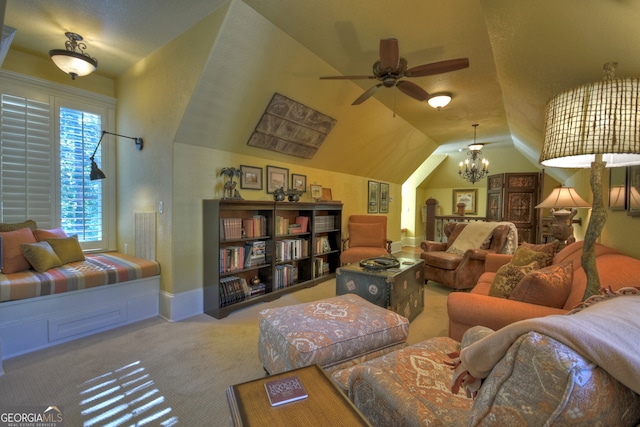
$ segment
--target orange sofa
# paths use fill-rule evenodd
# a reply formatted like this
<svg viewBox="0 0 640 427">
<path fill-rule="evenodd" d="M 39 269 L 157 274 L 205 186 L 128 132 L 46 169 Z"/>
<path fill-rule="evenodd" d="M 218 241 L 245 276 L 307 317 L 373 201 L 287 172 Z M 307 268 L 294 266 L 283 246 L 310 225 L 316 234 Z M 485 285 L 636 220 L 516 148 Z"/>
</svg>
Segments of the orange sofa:
<svg viewBox="0 0 640 427">
<path fill-rule="evenodd" d="M 447 305 L 449 320 L 449 336 L 459 342 L 465 331 L 474 326 L 484 326 L 496 330 L 515 322 L 526 319 L 554 314 L 564 314 L 576 306 L 582 301 L 586 286 L 586 275 L 581 264 L 583 242 L 580 241 L 567 246 L 554 257 L 552 266 L 571 261 L 573 265 L 573 275 L 570 293 L 562 308 L 555 308 L 508 299 L 489 296 L 489 291 L 497 271 L 503 265 L 508 263 L 513 256 L 502 254 L 488 254 L 485 263 L 485 272 L 480 276 L 476 285 L 470 292 L 453 292 L 448 296 Z M 640 286 L 640 260 L 626 256 L 607 246 L 596 244 L 596 260 L 601 286 L 617 290 L 622 287 Z"/>
</svg>

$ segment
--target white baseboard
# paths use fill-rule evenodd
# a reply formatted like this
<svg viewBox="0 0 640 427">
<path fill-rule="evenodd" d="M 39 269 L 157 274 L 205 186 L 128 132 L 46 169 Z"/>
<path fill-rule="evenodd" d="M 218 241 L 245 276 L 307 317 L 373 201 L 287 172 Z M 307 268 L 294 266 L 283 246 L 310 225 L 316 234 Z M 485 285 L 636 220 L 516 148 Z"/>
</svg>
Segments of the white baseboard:
<svg viewBox="0 0 640 427">
<path fill-rule="evenodd" d="M 200 288 L 190 291 L 182 292 L 177 294 L 173 294 L 163 291 L 160 292 L 159 308 L 160 317 L 168 321 L 173 322 L 178 321 L 203 313 L 203 290 Z"/>
</svg>

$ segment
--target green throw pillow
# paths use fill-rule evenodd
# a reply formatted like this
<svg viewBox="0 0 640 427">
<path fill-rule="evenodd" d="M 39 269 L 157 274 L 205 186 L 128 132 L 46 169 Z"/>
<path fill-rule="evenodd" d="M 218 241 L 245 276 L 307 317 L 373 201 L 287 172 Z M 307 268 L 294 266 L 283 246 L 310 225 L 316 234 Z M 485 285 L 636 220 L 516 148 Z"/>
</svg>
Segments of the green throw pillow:
<svg viewBox="0 0 640 427">
<path fill-rule="evenodd" d="M 522 266 L 527 265 L 533 262 L 536 264 L 535 269 L 537 269 L 549 266 L 553 260 L 553 255 L 547 252 L 542 252 L 531 249 L 528 246 L 519 246 L 510 262 L 512 264 L 518 266 Z"/>
<path fill-rule="evenodd" d="M 60 260 L 49 243 L 45 242 L 37 242 L 39 243 L 27 244 L 22 244 L 21 246 L 23 254 L 31 266 L 40 273 L 42 273 L 52 268 L 63 265 Z"/>
<path fill-rule="evenodd" d="M 46 240 L 51 246 L 63 264 L 67 264 L 71 262 L 86 260 L 84 254 L 76 236 L 75 235 L 67 238 L 51 239 Z"/>
<path fill-rule="evenodd" d="M 489 291 L 489 296 L 492 296 L 502 298 L 508 298 L 511 292 L 527 273 L 537 269 L 537 263 L 533 260 L 531 263 L 524 265 L 517 265 L 510 263 L 501 266 L 496 273 Z"/>
</svg>

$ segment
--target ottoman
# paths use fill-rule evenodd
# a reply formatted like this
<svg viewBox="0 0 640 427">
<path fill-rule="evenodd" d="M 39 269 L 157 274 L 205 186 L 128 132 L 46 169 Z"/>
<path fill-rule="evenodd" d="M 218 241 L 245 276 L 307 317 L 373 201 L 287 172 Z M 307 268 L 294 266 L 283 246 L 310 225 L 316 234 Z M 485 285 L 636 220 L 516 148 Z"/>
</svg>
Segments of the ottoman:
<svg viewBox="0 0 640 427">
<path fill-rule="evenodd" d="M 259 313 L 259 331 L 258 354 L 266 373 L 274 374 L 314 364 L 318 364 L 329 372 L 346 368 L 406 346 L 409 327 L 408 319 L 394 312 L 378 306 L 354 294 L 347 294 L 339 296 L 303 304 L 264 310 Z"/>
</svg>

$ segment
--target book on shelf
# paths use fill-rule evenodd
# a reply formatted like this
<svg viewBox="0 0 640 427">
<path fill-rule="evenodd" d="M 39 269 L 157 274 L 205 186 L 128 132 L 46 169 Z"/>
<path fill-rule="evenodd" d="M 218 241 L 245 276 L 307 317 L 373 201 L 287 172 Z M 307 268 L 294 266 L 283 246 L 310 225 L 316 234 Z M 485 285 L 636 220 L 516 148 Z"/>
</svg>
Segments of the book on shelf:
<svg viewBox="0 0 640 427">
<path fill-rule="evenodd" d="M 221 218 L 220 221 L 220 235 L 223 240 L 234 240 L 241 239 L 243 230 L 241 218 Z"/>
<path fill-rule="evenodd" d="M 298 377 L 294 375 L 279 379 L 271 380 L 265 382 L 265 387 L 271 406 L 276 406 L 303 399 L 308 397 L 308 394 L 306 390 Z"/>
<path fill-rule="evenodd" d="M 220 297 L 220 306 L 222 307 L 230 305 L 243 300 L 250 294 L 250 290 L 246 281 L 244 278 L 235 276 L 230 276 L 226 277 L 220 278 L 220 287 L 219 291 Z"/>
<path fill-rule="evenodd" d="M 300 233 L 304 233 L 308 231 L 309 217 L 305 216 L 297 216 L 296 219 L 296 224 L 300 224 Z"/>
</svg>

